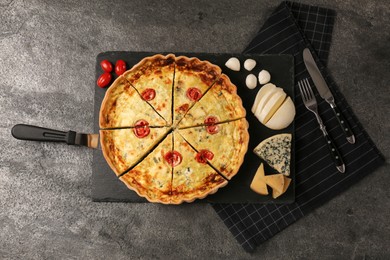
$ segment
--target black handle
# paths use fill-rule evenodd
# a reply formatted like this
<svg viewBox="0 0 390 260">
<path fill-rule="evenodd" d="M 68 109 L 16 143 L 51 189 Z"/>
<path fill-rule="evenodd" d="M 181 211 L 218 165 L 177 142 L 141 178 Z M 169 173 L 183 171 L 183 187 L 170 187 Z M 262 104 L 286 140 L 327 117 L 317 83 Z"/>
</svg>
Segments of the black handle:
<svg viewBox="0 0 390 260">
<path fill-rule="evenodd" d="M 341 127 L 343 131 L 346 136 L 348 142 L 352 144 L 356 143 L 355 142 L 355 138 L 350 126 L 349 125 L 347 121 L 344 117 L 341 112 L 336 105 L 331 105 L 332 108 Z"/>
<path fill-rule="evenodd" d="M 37 141 L 60 142 L 64 142 L 70 145 L 74 145 L 75 143 L 76 132 L 72 131 L 65 132 L 56 130 L 39 127 L 30 125 L 22 124 L 17 124 L 12 128 L 11 132 L 13 137 L 17 139 L 24 140 Z"/>
<path fill-rule="evenodd" d="M 323 135 L 324 136 L 326 140 L 328 149 L 329 149 L 332 159 L 336 165 L 336 169 L 337 168 L 339 172 L 344 173 L 345 171 L 345 166 L 341 156 L 336 146 L 333 141 L 327 133 Z"/>
</svg>

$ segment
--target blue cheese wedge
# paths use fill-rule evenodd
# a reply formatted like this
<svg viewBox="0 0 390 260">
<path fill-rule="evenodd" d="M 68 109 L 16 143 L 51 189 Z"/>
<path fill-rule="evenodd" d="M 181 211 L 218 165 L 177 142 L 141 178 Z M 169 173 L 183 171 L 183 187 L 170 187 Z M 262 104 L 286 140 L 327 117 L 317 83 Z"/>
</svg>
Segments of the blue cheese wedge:
<svg viewBox="0 0 390 260">
<path fill-rule="evenodd" d="M 270 137 L 264 140 L 254 149 L 254 153 L 264 160 L 266 162 L 273 168 L 284 175 L 289 176 L 290 174 L 291 147 L 292 134 L 279 134 Z"/>
</svg>

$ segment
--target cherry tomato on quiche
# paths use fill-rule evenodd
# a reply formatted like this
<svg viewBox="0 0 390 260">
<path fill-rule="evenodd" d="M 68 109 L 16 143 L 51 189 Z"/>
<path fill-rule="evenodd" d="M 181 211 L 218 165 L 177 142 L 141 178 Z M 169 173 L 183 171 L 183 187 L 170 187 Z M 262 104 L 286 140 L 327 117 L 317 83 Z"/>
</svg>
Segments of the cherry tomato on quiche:
<svg viewBox="0 0 390 260">
<path fill-rule="evenodd" d="M 205 126 L 206 124 L 206 131 L 210 134 L 215 134 L 219 132 L 219 125 L 216 125 L 219 121 L 217 117 L 213 116 L 208 116 L 204 121 Z"/>
<path fill-rule="evenodd" d="M 187 97 L 191 100 L 193 101 L 197 101 L 202 97 L 202 93 L 198 88 L 192 87 L 194 88 L 189 88 L 186 93 Z"/>
<path fill-rule="evenodd" d="M 113 68 L 112 64 L 107 60 L 102 60 L 100 63 L 100 65 L 103 71 L 107 72 L 111 72 Z"/>
<path fill-rule="evenodd" d="M 110 73 L 109 72 L 105 72 L 101 75 L 100 76 L 97 81 L 97 85 L 102 88 L 106 87 L 111 81 L 112 77 Z"/>
<path fill-rule="evenodd" d="M 141 94 L 142 98 L 146 101 L 149 101 L 154 99 L 156 95 L 156 93 L 154 89 L 148 88 L 144 90 Z"/>
<path fill-rule="evenodd" d="M 126 65 L 125 61 L 121 60 L 117 60 L 115 66 L 115 73 L 119 76 L 123 74 L 126 70 Z"/>
<path fill-rule="evenodd" d="M 138 120 L 135 124 L 133 130 L 134 134 L 139 138 L 143 138 L 149 135 L 150 131 L 149 124 L 146 120 Z"/>
<path fill-rule="evenodd" d="M 205 149 L 202 149 L 197 153 L 195 158 L 198 163 L 206 164 L 208 160 L 212 160 L 214 158 L 214 154 L 209 150 Z"/>
<path fill-rule="evenodd" d="M 169 151 L 164 155 L 164 159 L 173 167 L 174 167 L 180 164 L 182 160 L 182 156 L 179 152 L 175 151 Z"/>
</svg>

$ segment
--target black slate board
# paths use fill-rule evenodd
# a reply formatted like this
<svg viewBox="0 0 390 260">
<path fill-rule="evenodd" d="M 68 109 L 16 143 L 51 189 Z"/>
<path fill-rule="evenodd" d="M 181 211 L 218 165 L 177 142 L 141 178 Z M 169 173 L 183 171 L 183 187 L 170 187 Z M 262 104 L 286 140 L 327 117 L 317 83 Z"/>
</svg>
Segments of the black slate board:
<svg viewBox="0 0 390 260">
<path fill-rule="evenodd" d="M 244 162 L 236 176 L 223 188 L 219 189 L 217 193 L 209 196 L 202 200 L 195 200 L 196 203 L 203 203 L 207 202 L 214 203 L 291 203 L 295 201 L 294 136 L 293 134 L 293 140 L 291 170 L 291 174 L 292 182 L 286 193 L 276 199 L 272 199 L 271 195 L 263 196 L 254 193 L 249 187 L 254 175 L 262 160 L 251 151 L 264 139 L 273 135 L 280 133 L 294 133 L 294 125 L 292 124 L 286 129 L 278 131 L 271 130 L 262 125 L 254 116 L 251 112 L 251 108 L 258 90 L 259 86 L 253 90 L 248 89 L 245 84 L 246 76 L 252 73 L 257 76 L 262 69 L 268 70 L 271 75 L 271 82 L 277 86 L 282 88 L 293 100 L 294 96 L 294 61 L 292 56 L 288 55 L 225 54 L 199 53 L 175 53 L 176 56 L 183 55 L 190 57 L 197 57 L 202 60 L 207 60 L 214 64 L 219 65 L 224 73 L 228 75 L 233 83 L 237 86 L 237 92 L 240 96 L 247 111 L 247 119 L 249 123 L 249 130 L 250 138 L 248 151 L 244 159 Z M 92 191 L 92 200 L 98 202 L 132 202 L 139 203 L 147 201 L 125 186 L 116 176 L 112 171 L 106 162 L 100 150 L 94 150 L 93 154 Z M 127 63 L 127 67 L 130 68 L 146 56 L 151 56 L 155 53 L 147 52 L 105 52 L 98 54 L 96 62 L 96 80 L 102 72 L 99 64 L 102 60 L 107 59 L 114 65 L 117 59 L 122 59 Z M 99 129 L 98 118 L 101 103 L 104 97 L 106 89 L 101 89 L 95 85 L 94 108 L 94 132 L 97 134 Z M 241 63 L 241 68 L 240 72 L 232 71 L 224 66 L 225 62 L 232 56 L 237 57 Z M 243 68 L 243 63 L 247 58 L 251 58 L 257 61 L 257 65 L 250 73 Z M 277 172 L 264 163 L 266 174 L 277 173 Z"/>
</svg>

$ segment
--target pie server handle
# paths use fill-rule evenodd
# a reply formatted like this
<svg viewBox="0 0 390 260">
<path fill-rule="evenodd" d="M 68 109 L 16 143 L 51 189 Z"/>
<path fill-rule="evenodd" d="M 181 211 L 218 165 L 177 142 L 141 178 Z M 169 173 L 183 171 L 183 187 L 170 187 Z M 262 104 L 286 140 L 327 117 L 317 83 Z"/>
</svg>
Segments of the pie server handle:
<svg viewBox="0 0 390 260">
<path fill-rule="evenodd" d="M 65 132 L 52 129 L 44 128 L 36 126 L 23 124 L 17 124 L 12 128 L 11 133 L 14 138 L 21 140 L 37 141 L 58 142 L 64 142 L 70 145 L 74 145 L 76 137 L 76 132 L 72 131 Z"/>
</svg>

